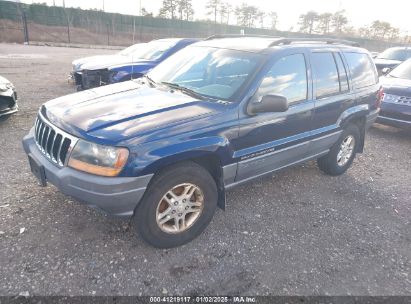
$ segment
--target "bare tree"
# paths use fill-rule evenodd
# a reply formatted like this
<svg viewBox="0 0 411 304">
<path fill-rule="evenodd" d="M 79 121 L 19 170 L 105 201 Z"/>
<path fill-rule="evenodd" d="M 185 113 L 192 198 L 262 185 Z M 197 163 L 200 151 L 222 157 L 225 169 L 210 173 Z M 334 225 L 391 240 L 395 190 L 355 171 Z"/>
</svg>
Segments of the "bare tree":
<svg viewBox="0 0 411 304">
<path fill-rule="evenodd" d="M 271 24 L 271 28 L 272 30 L 276 30 L 277 25 L 278 21 L 278 14 L 275 12 L 271 12 L 267 15 L 270 17 Z"/>
<path fill-rule="evenodd" d="M 317 27 L 318 31 L 319 32 L 323 34 L 329 34 L 330 32 L 331 23 L 333 15 L 332 13 L 323 13 L 318 16 L 318 23 Z"/>
<path fill-rule="evenodd" d="M 334 32 L 338 34 L 342 33 L 344 26 L 346 26 L 348 24 L 348 20 L 346 16 L 345 15 L 345 10 L 340 10 L 342 11 L 337 11 L 332 17 L 332 23 L 331 23 L 334 28 Z"/>
<path fill-rule="evenodd" d="M 220 8 L 221 2 L 221 0 L 209 0 L 206 5 L 207 13 L 207 15 L 214 15 L 214 23 L 217 24 L 217 16 Z"/>
<path fill-rule="evenodd" d="M 153 17 L 153 13 L 148 11 L 143 7 L 141 10 L 141 15 L 145 17 Z"/>
<path fill-rule="evenodd" d="M 259 19 L 260 26 L 263 30 L 264 26 L 264 22 L 267 15 L 264 11 L 259 10 L 257 14 L 258 19 Z"/>
<path fill-rule="evenodd" d="M 177 0 L 177 4 L 178 10 L 180 17 L 181 20 L 190 20 L 194 14 L 194 10 L 192 6 L 192 0 Z"/>
<path fill-rule="evenodd" d="M 163 0 L 163 3 L 159 13 L 159 16 L 165 18 L 169 18 L 174 19 L 176 18 L 177 4 L 177 0 Z"/>
<path fill-rule="evenodd" d="M 226 2 L 222 2 L 220 5 L 219 11 L 220 15 L 220 24 L 223 24 L 224 22 L 224 18 L 226 17 L 227 11 L 227 6 L 226 8 L 227 3 Z"/>
<path fill-rule="evenodd" d="M 253 27 L 254 25 L 255 20 L 258 16 L 259 11 L 257 7 L 248 5 L 244 2 L 242 5 L 236 8 L 235 12 L 237 19 L 237 24 L 241 26 L 249 27 Z"/>
<path fill-rule="evenodd" d="M 317 12 L 313 11 L 310 11 L 305 14 L 301 14 L 299 18 L 300 31 L 310 33 L 308 34 L 312 34 L 315 26 L 315 24 L 318 20 L 319 16 Z"/>
</svg>

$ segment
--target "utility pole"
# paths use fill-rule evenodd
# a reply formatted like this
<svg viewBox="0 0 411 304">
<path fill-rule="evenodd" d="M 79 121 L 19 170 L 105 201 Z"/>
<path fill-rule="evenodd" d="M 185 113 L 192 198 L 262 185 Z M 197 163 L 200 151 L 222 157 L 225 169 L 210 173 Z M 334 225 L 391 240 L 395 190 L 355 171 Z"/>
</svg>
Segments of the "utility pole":
<svg viewBox="0 0 411 304">
<path fill-rule="evenodd" d="M 63 8 L 65 8 L 65 0 L 63 0 Z"/>
<path fill-rule="evenodd" d="M 140 33 L 139 32 L 140 43 L 142 40 L 142 28 L 143 24 L 141 23 L 143 23 L 142 12 L 142 0 L 139 0 L 139 15 L 140 23 L 139 21 L 140 25 L 139 27 Z"/>
<path fill-rule="evenodd" d="M 105 10 L 105 2 L 106 1 L 102 0 L 103 8 L 103 13 Z"/>
</svg>

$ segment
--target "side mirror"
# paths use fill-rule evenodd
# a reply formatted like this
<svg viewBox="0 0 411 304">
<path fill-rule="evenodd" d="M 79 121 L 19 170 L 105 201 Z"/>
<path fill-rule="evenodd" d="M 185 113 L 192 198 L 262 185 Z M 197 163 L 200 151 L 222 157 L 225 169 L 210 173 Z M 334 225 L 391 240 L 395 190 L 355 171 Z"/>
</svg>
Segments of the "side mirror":
<svg viewBox="0 0 411 304">
<path fill-rule="evenodd" d="M 247 108 L 247 112 L 252 115 L 259 113 L 270 112 L 284 112 L 288 110 L 288 102 L 286 97 L 277 95 L 267 95 L 262 98 L 260 102 L 251 102 L 249 103 Z"/>
<path fill-rule="evenodd" d="M 388 67 L 382 69 L 382 74 L 385 75 L 386 75 L 391 72 L 392 69 Z"/>
</svg>

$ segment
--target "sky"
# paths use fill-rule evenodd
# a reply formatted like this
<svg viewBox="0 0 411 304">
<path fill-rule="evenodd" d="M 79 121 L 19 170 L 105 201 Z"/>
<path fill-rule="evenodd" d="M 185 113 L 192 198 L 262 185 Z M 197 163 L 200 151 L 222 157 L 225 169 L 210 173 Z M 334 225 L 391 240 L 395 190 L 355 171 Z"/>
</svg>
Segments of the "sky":
<svg viewBox="0 0 411 304">
<path fill-rule="evenodd" d="M 408 0 L 390 0 L 389 3 L 380 1 L 370 0 L 262 0 L 224 0 L 230 3 L 235 7 L 244 2 L 250 5 L 256 6 L 266 12 L 275 11 L 279 17 L 278 30 L 289 30 L 292 26 L 296 31 L 298 28 L 298 19 L 299 15 L 313 9 L 319 13 L 328 12 L 333 12 L 344 9 L 351 25 L 358 28 L 370 24 L 375 20 L 381 20 L 389 22 L 393 26 L 401 29 L 401 35 L 411 35 L 411 18 L 409 17 L 411 8 L 411 2 Z M 104 4 L 104 11 L 138 15 L 140 4 L 148 11 L 157 15 L 163 0 L 54 0 L 57 5 L 61 5 L 65 1 L 66 6 L 86 8 L 97 8 L 102 9 Z M 193 5 L 195 12 L 195 19 L 201 19 L 212 18 L 205 14 L 205 10 L 206 0 L 193 0 Z M 46 3 L 49 5 L 53 5 L 53 0 L 21 0 L 20 2 L 29 3 Z"/>
</svg>

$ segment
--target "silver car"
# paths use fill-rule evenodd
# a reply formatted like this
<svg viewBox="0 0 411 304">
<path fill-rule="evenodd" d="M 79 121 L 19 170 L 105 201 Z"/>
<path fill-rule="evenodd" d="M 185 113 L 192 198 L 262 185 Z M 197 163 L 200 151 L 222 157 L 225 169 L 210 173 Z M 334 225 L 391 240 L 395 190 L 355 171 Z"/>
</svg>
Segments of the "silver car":
<svg viewBox="0 0 411 304">
<path fill-rule="evenodd" d="M 15 88 L 11 82 L 5 78 L 1 76 L 0 77 L 0 118 L 4 118 L 9 116 L 9 115 L 18 111 L 17 98 L 17 94 L 15 90 Z"/>
</svg>

